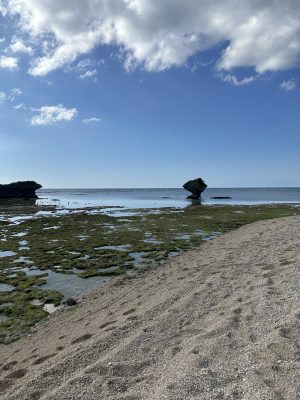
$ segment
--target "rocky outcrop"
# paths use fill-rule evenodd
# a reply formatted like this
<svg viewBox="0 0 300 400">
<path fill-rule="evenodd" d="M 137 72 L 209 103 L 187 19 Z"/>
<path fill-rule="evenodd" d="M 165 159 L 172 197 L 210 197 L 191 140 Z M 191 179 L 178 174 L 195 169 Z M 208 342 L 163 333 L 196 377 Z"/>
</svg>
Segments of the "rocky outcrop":
<svg viewBox="0 0 300 400">
<path fill-rule="evenodd" d="M 39 184 L 33 181 L 18 181 L 20 182 L 16 182 L 8 184 L 0 185 L 0 199 L 3 198 L 7 199 L 8 198 L 37 198 L 35 191 L 43 187 Z"/>
<path fill-rule="evenodd" d="M 187 197 L 187 198 L 192 199 L 199 199 L 201 196 L 202 192 L 206 189 L 207 185 L 205 183 L 201 178 L 196 178 L 198 179 L 191 180 L 187 182 L 183 185 L 183 188 L 192 193 L 192 194 Z"/>
</svg>

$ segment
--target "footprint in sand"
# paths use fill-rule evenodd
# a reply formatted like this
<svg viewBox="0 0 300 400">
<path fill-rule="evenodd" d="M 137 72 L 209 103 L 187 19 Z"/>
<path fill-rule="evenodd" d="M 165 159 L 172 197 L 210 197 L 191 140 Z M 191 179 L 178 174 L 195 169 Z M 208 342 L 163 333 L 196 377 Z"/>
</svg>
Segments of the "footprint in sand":
<svg viewBox="0 0 300 400">
<path fill-rule="evenodd" d="M 37 358 L 36 360 L 32 362 L 32 365 L 37 365 L 41 364 L 48 359 L 56 355 L 57 354 L 52 354 L 50 355 L 49 355 Z"/>
<path fill-rule="evenodd" d="M 39 400 L 44 394 L 44 392 L 40 391 L 34 391 L 36 392 L 32 392 L 28 397 L 28 400 Z"/>
<path fill-rule="evenodd" d="M 5 378 L 10 379 L 19 379 L 23 377 L 27 374 L 28 370 L 26 369 L 20 369 L 15 371 L 14 371 L 7 375 L 6 376 Z"/>
<path fill-rule="evenodd" d="M 181 350 L 181 348 L 179 347 L 174 347 L 174 349 L 173 347 L 171 351 L 172 355 L 173 356 L 174 356 L 180 352 Z"/>
<path fill-rule="evenodd" d="M 87 334 L 83 335 L 75 339 L 71 342 L 71 344 L 75 344 L 83 342 L 89 339 L 94 335 L 91 334 Z"/>
<path fill-rule="evenodd" d="M 131 309 L 130 309 L 124 312 L 123 315 L 125 316 L 130 314 L 136 311 L 137 310 L 133 308 Z"/>
<path fill-rule="evenodd" d="M 11 362 L 10 362 L 6 364 L 2 367 L 2 370 L 6 371 L 10 370 L 13 366 L 17 365 L 18 363 L 17 361 L 13 361 Z"/>
<path fill-rule="evenodd" d="M 98 329 L 103 329 L 113 324 L 119 322 L 117 321 L 110 321 L 105 323 L 104 323 L 98 327 L 100 328 Z"/>
</svg>

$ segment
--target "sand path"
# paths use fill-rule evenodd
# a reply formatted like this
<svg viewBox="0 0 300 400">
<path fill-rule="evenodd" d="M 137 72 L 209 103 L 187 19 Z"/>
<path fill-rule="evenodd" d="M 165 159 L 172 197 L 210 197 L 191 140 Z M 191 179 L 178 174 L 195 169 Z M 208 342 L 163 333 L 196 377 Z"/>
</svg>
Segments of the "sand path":
<svg viewBox="0 0 300 400">
<path fill-rule="evenodd" d="M 284 399 L 300 399 L 300 217 L 289 217 L 248 225 L 205 244 L 198 249 L 187 252 L 159 268 L 131 281 L 123 287 L 107 286 L 86 297 L 77 307 L 55 313 L 48 321 L 38 326 L 35 333 L 11 345 L 0 347 L 0 398 L 10 400 L 88 400 L 92 399 L 119 400 L 176 400 L 241 399 L 245 400 Z"/>
</svg>

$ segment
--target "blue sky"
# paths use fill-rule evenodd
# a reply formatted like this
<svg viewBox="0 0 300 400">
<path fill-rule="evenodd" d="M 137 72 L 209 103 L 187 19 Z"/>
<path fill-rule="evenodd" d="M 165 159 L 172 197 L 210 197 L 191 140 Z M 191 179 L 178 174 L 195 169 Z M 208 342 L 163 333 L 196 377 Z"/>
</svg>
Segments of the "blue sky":
<svg viewBox="0 0 300 400">
<path fill-rule="evenodd" d="M 200 176 L 212 187 L 287 186 L 300 186 L 299 77 L 300 43 L 300 6 L 291 0 L 286 2 L 284 9 L 276 2 L 247 1 L 247 6 L 237 9 L 235 0 L 216 1 L 217 7 L 204 0 L 199 11 L 198 1 L 166 0 L 163 6 L 159 2 L 147 0 L 74 0 L 71 10 L 69 3 L 56 0 L 41 2 L 34 0 L 9 0 L 0 2 L 0 137 L 0 183 L 18 180 L 33 179 L 48 187 L 179 187 L 188 179 Z"/>
</svg>

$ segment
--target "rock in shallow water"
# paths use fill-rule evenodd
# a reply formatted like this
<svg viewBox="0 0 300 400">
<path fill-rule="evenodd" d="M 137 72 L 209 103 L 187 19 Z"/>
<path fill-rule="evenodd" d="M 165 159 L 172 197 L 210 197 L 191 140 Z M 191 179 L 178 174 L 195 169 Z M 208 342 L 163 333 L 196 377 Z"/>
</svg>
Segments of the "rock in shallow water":
<svg viewBox="0 0 300 400">
<path fill-rule="evenodd" d="M 193 199 L 199 199 L 201 196 L 202 192 L 206 189 L 207 185 L 205 183 L 201 178 L 196 178 L 198 179 L 191 180 L 187 182 L 183 185 L 183 188 L 192 193 L 192 195 L 190 195 L 186 198 Z"/>
<path fill-rule="evenodd" d="M 35 191 L 43 187 L 39 184 L 33 181 L 18 181 L 20 182 L 16 182 L 8 184 L 0 185 L 0 198 L 37 198 Z"/>
</svg>

